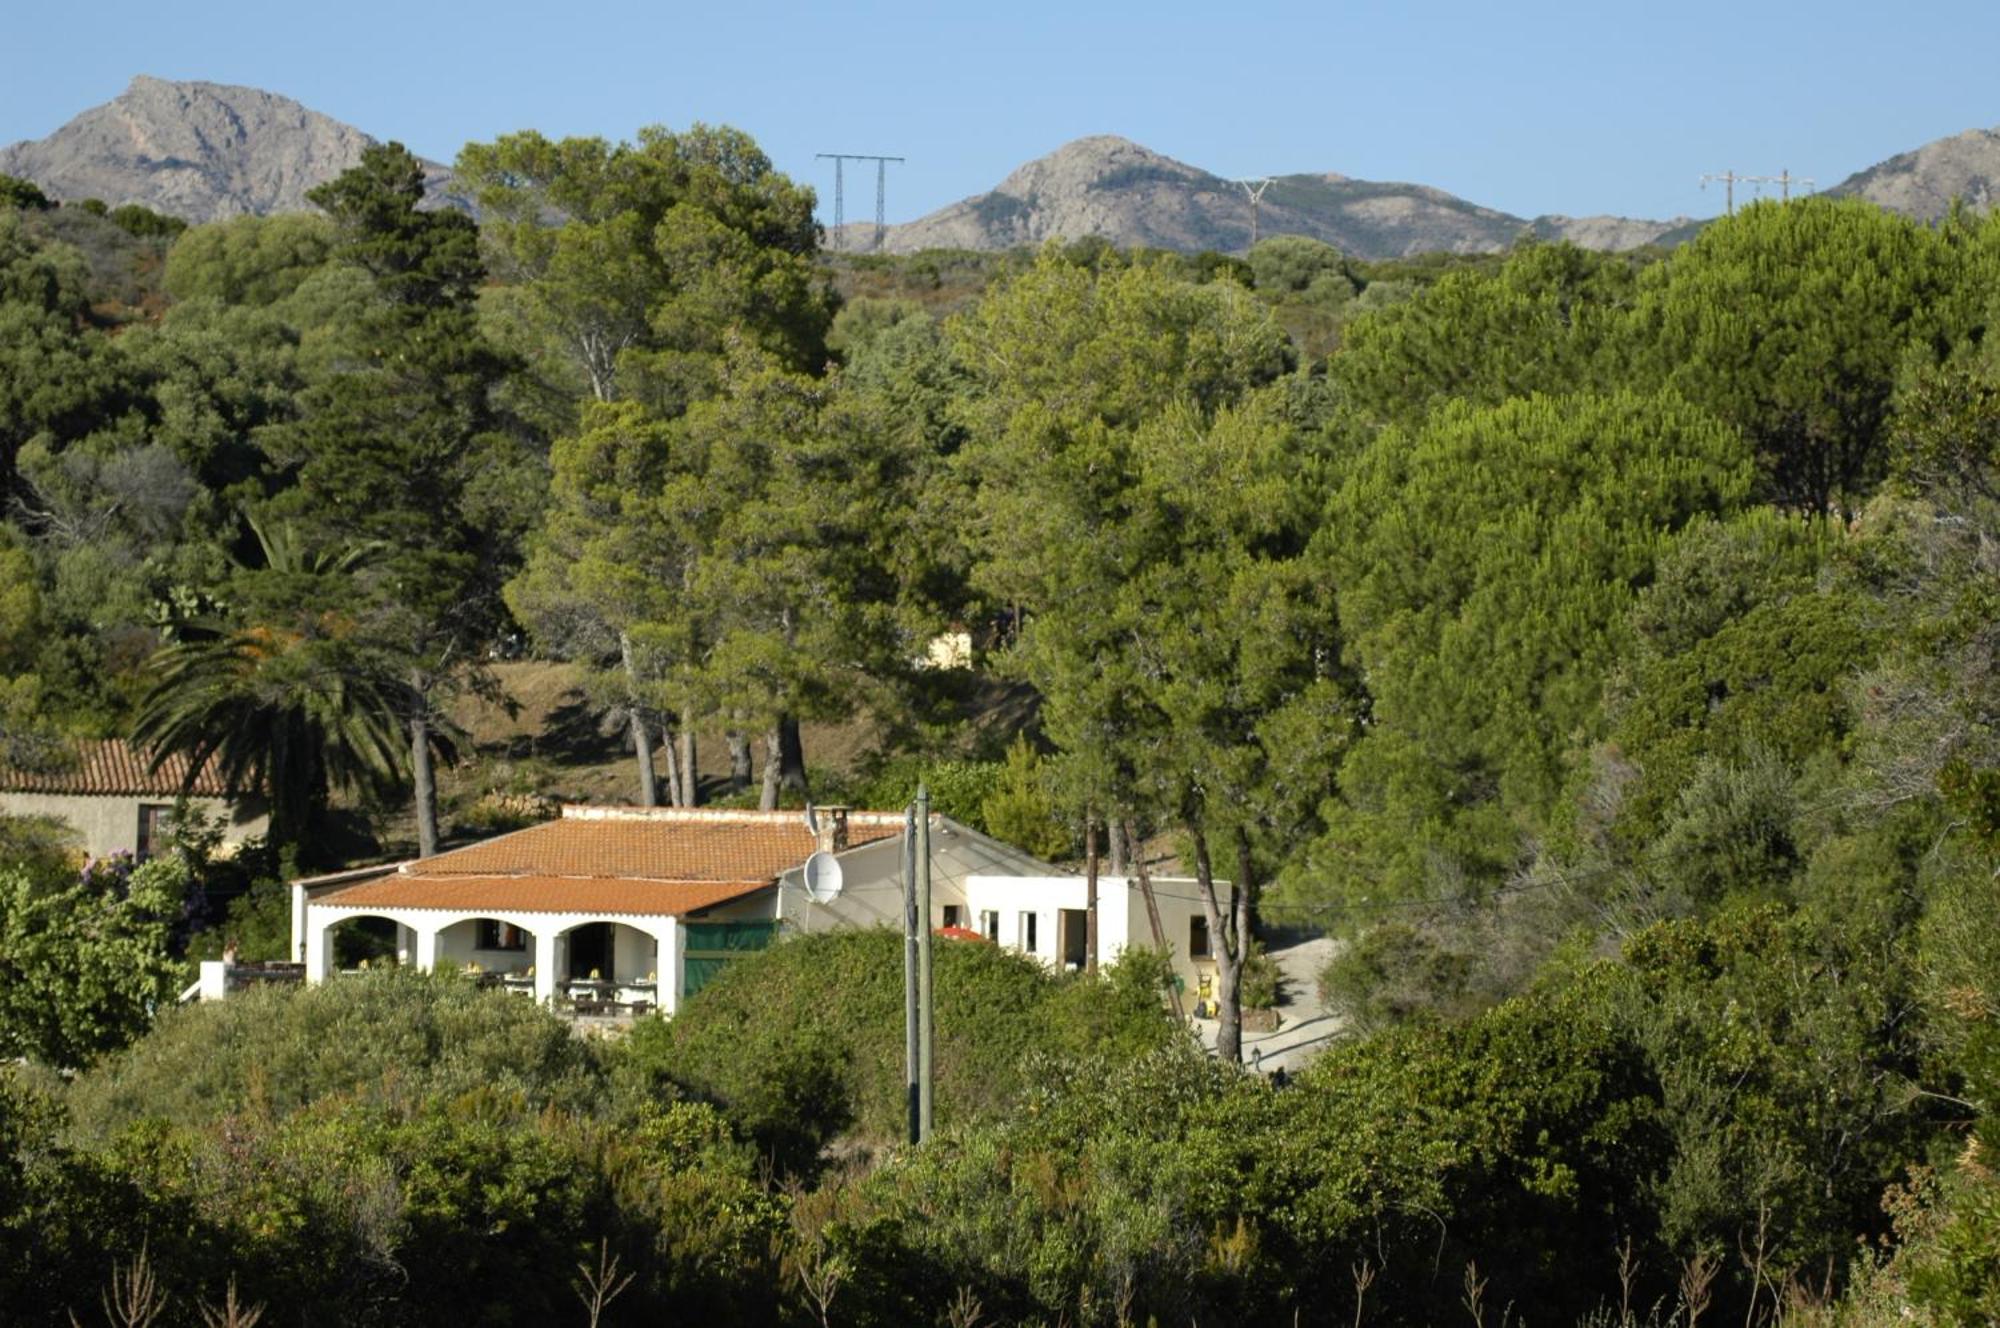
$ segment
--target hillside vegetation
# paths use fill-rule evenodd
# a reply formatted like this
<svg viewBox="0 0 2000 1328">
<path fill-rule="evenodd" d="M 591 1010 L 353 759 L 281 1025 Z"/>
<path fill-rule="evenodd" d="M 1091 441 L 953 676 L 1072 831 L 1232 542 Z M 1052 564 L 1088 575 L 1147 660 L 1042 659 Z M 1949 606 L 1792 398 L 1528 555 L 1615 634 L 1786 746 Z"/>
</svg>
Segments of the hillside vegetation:
<svg viewBox="0 0 2000 1328">
<path fill-rule="evenodd" d="M 423 165 L 388 146 L 313 195 L 324 215 L 133 231 L 94 259 L 63 236 L 110 238 L 14 185 L 0 219 L 0 754 L 13 766 L 60 763 L 67 738 L 110 733 L 214 757 L 277 805 L 270 840 L 226 861 L 194 830 L 156 863 L 76 865 L 50 826 L 0 825 L 0 1054 L 24 1061 L 0 1089 L 0 1304 L 55 1320 L 145 1251 L 187 1324 L 235 1278 L 281 1322 L 581 1321 L 611 1258 L 638 1278 L 599 1322 L 1142 1324 L 1148 1322 L 1984 1324 L 2000 1313 L 2000 1188 L 1989 1163 L 2000 1084 L 2000 750 L 1995 734 L 2000 525 L 2000 223 L 1957 213 L 1934 227 L 1832 198 L 1745 207 L 1667 256 L 1524 242 L 1502 256 L 1365 264 L 1300 236 L 1269 239 L 1243 259 L 1057 244 L 1027 255 L 826 259 L 805 192 L 733 130 L 699 128 L 616 144 L 513 135 L 461 155 L 484 219 L 421 210 Z M 572 1047 L 540 1011 L 402 976 L 159 1018 L 186 954 L 231 927 L 281 934 L 286 875 L 545 813 L 551 792 L 662 802 L 900 801 L 922 776 L 955 814 L 1045 853 L 1166 840 L 1212 898 L 1222 1054 L 1205 1057 L 1166 1020 L 1152 965 L 1060 978 L 977 944 L 941 958 L 942 1133 L 919 1149 L 897 1144 L 901 1012 L 894 938 L 856 934 L 783 943 L 615 1047 Z M 1354 1033 L 1282 1086 L 1238 1068 L 1240 984 L 1261 928 L 1328 930 L 1345 944 L 1321 979 Z M 934 637 L 963 630 L 972 668 L 925 667 Z"/>
</svg>

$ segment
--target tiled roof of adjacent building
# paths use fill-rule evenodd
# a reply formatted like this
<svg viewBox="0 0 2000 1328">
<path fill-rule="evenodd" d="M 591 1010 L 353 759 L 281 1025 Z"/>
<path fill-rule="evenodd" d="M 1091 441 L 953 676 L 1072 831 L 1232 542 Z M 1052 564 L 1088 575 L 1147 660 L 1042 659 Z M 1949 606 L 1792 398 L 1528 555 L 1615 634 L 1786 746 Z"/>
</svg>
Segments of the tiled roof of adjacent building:
<svg viewBox="0 0 2000 1328">
<path fill-rule="evenodd" d="M 665 916 L 698 911 L 766 887 L 815 852 L 817 842 L 800 813 L 662 808 L 570 807 L 556 820 L 402 865 L 391 874 L 315 893 L 315 902 L 340 906 L 569 913 L 584 912 Z M 901 813 L 828 811 L 845 821 L 845 849 L 898 836 L 905 822 Z"/>
<path fill-rule="evenodd" d="M 170 799 L 179 796 L 187 785 L 188 759 L 180 754 L 168 755 L 157 771 L 150 770 L 150 755 L 121 739 L 73 741 L 67 758 L 60 766 L 47 769 L 18 769 L 0 763 L 0 792 L 72 795 L 134 796 Z M 233 795 L 211 766 L 202 768 L 187 791 L 197 796 L 226 797 Z"/>
</svg>

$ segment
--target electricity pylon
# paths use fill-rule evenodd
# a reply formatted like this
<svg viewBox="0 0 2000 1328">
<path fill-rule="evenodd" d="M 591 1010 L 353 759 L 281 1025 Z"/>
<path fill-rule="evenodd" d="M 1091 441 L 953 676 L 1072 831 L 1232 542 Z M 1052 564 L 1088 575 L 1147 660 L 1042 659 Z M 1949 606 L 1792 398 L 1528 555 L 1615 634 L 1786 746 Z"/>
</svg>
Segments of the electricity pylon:
<svg viewBox="0 0 2000 1328">
<path fill-rule="evenodd" d="M 877 164 L 877 181 L 875 219 L 874 248 L 879 250 L 885 239 L 886 165 L 891 162 L 902 163 L 905 159 L 899 156 L 841 153 L 817 153 L 816 158 L 835 160 L 834 227 L 834 248 L 845 249 L 844 222 L 844 164 L 846 160 L 873 161 Z"/>
</svg>

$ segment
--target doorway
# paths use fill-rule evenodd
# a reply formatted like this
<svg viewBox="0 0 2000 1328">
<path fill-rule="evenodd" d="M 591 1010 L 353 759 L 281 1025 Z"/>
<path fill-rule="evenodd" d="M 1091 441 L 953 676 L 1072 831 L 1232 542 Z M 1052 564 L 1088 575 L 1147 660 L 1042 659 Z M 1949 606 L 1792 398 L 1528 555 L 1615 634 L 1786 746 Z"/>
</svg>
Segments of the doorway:
<svg viewBox="0 0 2000 1328">
<path fill-rule="evenodd" d="M 1058 959 L 1064 970 L 1081 971 L 1087 964 L 1087 909 L 1059 909 L 1058 914 L 1059 948 Z"/>
<path fill-rule="evenodd" d="M 568 977 L 573 980 L 589 979 L 593 974 L 602 979 L 609 980 L 613 977 L 613 923 L 598 922 L 578 926 L 569 933 L 569 954 Z"/>
</svg>

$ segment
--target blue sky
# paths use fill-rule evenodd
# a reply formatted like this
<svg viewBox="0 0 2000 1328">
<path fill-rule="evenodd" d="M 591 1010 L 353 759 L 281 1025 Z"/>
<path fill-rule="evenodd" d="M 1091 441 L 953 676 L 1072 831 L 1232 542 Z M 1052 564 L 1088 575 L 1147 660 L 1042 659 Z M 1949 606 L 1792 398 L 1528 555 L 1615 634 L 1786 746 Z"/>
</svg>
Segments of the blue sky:
<svg viewBox="0 0 2000 1328">
<path fill-rule="evenodd" d="M 815 186 L 829 211 L 833 178 L 821 150 L 905 155 L 889 176 L 888 215 L 903 221 L 993 185 L 1013 167 L 1082 134 L 1113 132 L 1224 176 L 1316 171 L 1425 183 L 1518 214 L 1708 215 L 1721 210 L 1720 189 L 1697 187 L 1704 171 L 1812 175 L 1824 186 L 1889 155 L 1967 128 L 2000 125 L 2000 88 L 1990 66 L 2000 42 L 2000 4 L 1716 3 L 1348 3 L 1225 5 L 1017 1 L 1011 5 L 926 3 L 706 4 L 496 0 L 476 6 L 413 0 L 304 4 L 279 0 L 183 0 L 182 4 L 0 0 L 0 143 L 45 135 L 78 111 L 116 96 L 135 73 L 261 86 L 445 161 L 465 142 L 523 128 L 621 138 L 647 123 L 726 122 L 751 131 L 781 168 Z M 872 173 L 849 191 L 849 218 L 872 212 Z"/>
</svg>

